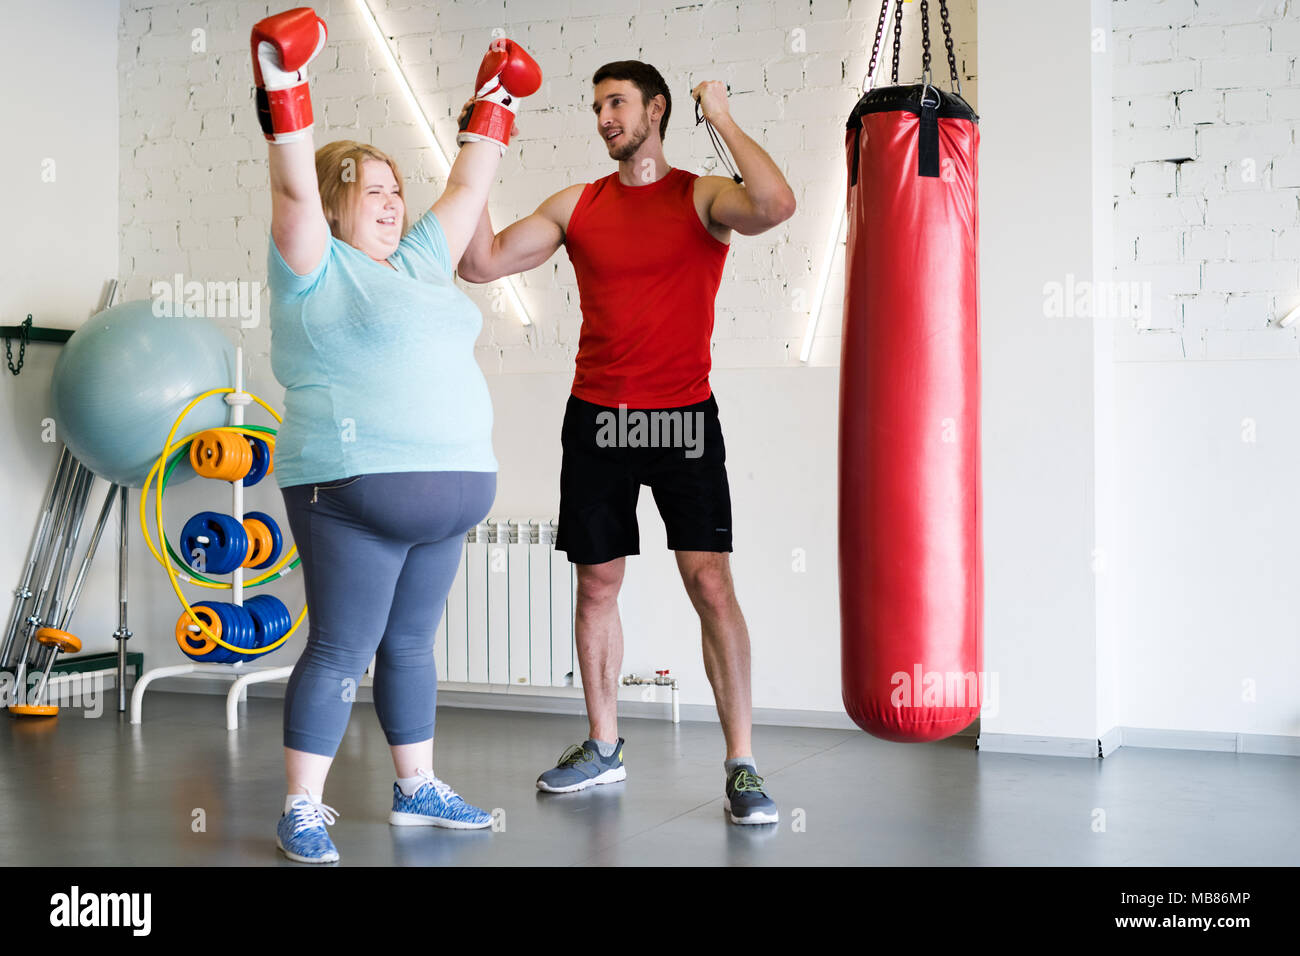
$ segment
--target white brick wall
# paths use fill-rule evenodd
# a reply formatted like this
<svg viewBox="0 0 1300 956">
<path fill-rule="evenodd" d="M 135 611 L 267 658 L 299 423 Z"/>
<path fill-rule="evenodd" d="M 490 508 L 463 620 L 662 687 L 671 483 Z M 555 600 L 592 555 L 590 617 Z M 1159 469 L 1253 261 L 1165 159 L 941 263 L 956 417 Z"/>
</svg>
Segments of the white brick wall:
<svg viewBox="0 0 1300 956">
<path fill-rule="evenodd" d="M 588 105 L 591 74 L 604 62 L 635 57 L 657 65 L 671 86 L 675 103 L 665 150 L 670 163 L 701 174 L 715 167 L 708 136 L 694 125 L 688 90 L 702 79 L 724 79 L 732 88 L 732 114 L 785 171 L 800 204 L 795 218 L 761 237 L 736 237 L 717 301 L 714 367 L 797 365 L 806 316 L 793 309 L 797 298 L 810 304 L 825 254 L 826 220 L 843 200 L 842 127 L 866 68 L 879 5 L 836 0 L 452 0 L 434 5 L 407 0 L 371 0 L 381 29 L 395 39 L 399 57 L 442 143 L 454 146 L 454 120 L 494 27 L 522 40 L 543 68 L 547 82 L 521 109 L 518 138 L 489 203 L 497 229 L 533 211 L 543 198 L 571 183 L 592 181 L 615 169 L 594 137 Z M 198 280 L 264 280 L 269 208 L 265 146 L 254 115 L 247 37 L 253 22 L 292 4 L 225 0 L 122 0 L 119 51 L 121 122 L 121 247 L 126 297 L 147 297 L 151 281 L 180 271 Z M 350 137 L 373 142 L 396 157 L 407 180 L 408 199 L 436 196 L 435 163 L 349 0 L 317 0 L 314 7 L 329 24 L 330 42 L 311 72 L 317 144 Z M 462 285 L 484 312 L 479 358 L 490 372 L 571 370 L 580 316 L 571 266 L 564 251 L 517 282 L 537 326 L 527 333 L 508 310 L 494 310 L 488 287 Z M 955 48 L 965 96 L 978 110 L 975 47 L 975 0 L 949 0 Z M 829 288 L 812 364 L 837 364 L 842 274 Z M 903 82 L 921 75 L 916 4 L 904 12 Z M 264 356 L 250 387 L 270 387 L 266 322 L 241 333 L 251 354 Z M 1173 123 L 1173 93 L 1159 89 L 1141 111 L 1144 118 Z M 1159 197 L 1169 172 L 1159 169 L 1142 176 L 1144 195 Z M 936 8 L 936 74 L 948 81 Z M 1219 45 L 1215 56 L 1248 55 Z M 191 52 L 199 29 L 207 50 Z"/>
<path fill-rule="evenodd" d="M 1117 279 L 1151 282 L 1153 306 L 1149 323 L 1120 331 L 1116 354 L 1121 361 L 1153 358 L 1145 329 L 1165 330 L 1166 344 L 1176 337 L 1182 349 L 1162 349 L 1158 357 L 1214 359 L 1300 357 L 1300 328 L 1279 328 L 1275 321 L 1300 303 L 1300 147 L 1297 143 L 1300 116 L 1300 3 L 1288 0 L 1115 0 L 1113 10 L 1115 71 L 1115 230 Z"/>
</svg>

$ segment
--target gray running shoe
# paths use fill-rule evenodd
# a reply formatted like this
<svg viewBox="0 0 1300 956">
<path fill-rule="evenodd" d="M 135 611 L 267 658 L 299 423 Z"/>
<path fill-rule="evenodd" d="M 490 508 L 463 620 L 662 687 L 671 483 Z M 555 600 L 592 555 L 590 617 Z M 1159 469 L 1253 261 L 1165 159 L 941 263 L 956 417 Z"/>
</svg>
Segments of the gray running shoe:
<svg viewBox="0 0 1300 956">
<path fill-rule="evenodd" d="M 536 783 L 538 789 L 549 792 L 564 793 L 579 791 L 595 785 L 618 782 L 626 779 L 626 772 L 623 762 L 623 738 L 619 738 L 614 753 L 608 757 L 602 757 L 593 739 L 588 739 L 582 744 L 568 747 L 561 756 L 557 766 L 541 774 Z"/>
<path fill-rule="evenodd" d="M 779 815 L 775 804 L 762 789 L 764 779 L 756 775 L 754 766 L 741 764 L 728 776 L 726 783 L 724 803 L 731 822 L 737 824 L 773 824 L 778 822 Z"/>
</svg>

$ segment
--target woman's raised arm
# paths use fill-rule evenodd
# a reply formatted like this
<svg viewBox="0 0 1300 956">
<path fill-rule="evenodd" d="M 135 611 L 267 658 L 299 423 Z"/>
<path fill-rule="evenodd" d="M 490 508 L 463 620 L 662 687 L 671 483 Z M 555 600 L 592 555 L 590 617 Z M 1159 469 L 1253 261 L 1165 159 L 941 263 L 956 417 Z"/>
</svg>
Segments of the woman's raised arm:
<svg viewBox="0 0 1300 956">
<path fill-rule="evenodd" d="M 313 118 L 305 66 L 323 50 L 327 35 L 325 24 L 310 8 L 298 8 L 259 21 L 252 30 L 251 42 L 259 121 L 268 142 L 268 160 L 272 198 L 272 239 L 288 267 L 299 275 L 309 274 L 320 262 L 331 232 L 322 210 L 315 166 L 315 154 L 311 128 Z"/>
</svg>

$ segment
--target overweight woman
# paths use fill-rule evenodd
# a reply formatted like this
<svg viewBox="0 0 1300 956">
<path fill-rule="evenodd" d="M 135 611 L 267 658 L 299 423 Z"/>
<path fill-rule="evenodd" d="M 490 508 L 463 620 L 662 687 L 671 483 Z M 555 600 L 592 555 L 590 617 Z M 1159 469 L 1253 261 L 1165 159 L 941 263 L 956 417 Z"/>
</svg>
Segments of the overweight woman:
<svg viewBox="0 0 1300 956">
<path fill-rule="evenodd" d="M 409 229 L 401 176 L 394 162 L 374 146 L 345 140 L 314 149 L 306 65 L 326 46 L 326 24 L 306 7 L 261 20 L 253 29 L 252 44 L 259 119 L 268 143 L 273 218 L 268 256 L 273 372 L 286 390 L 284 419 L 277 441 L 275 471 L 303 568 L 310 625 L 307 643 L 287 685 L 284 720 L 287 797 L 277 827 L 277 847 L 299 862 L 335 862 L 340 857 L 326 830 L 336 812 L 322 802 L 327 774 L 346 728 L 357 686 L 374 657 L 373 701 L 397 771 L 390 824 L 468 828 L 489 827 L 492 816 L 466 802 L 433 774 L 436 677 L 432 640 L 460 558 L 465 532 L 486 515 L 495 497 L 497 464 L 491 445 L 492 412 L 488 389 L 472 353 L 482 317 L 451 276 L 473 232 L 513 127 L 514 100 L 536 91 L 541 79 L 536 64 L 511 41 L 494 40 L 480 68 L 472 109 L 462 113 L 461 147 L 441 196 Z"/>
</svg>

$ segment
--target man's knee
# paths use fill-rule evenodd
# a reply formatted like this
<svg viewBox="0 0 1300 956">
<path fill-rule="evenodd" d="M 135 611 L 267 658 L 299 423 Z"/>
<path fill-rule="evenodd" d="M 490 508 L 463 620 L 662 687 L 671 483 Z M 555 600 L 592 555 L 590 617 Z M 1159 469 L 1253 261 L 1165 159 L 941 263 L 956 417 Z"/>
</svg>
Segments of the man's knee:
<svg viewBox="0 0 1300 956">
<path fill-rule="evenodd" d="M 710 560 L 693 564 L 683 569 L 683 579 L 690 598 L 697 608 L 717 614 L 728 611 L 735 602 L 734 585 L 727 566 L 724 562 Z"/>
<path fill-rule="evenodd" d="M 578 565 L 577 580 L 577 613 L 582 614 L 599 613 L 616 604 L 623 578 L 625 559 L 620 558 L 597 565 Z"/>
</svg>

